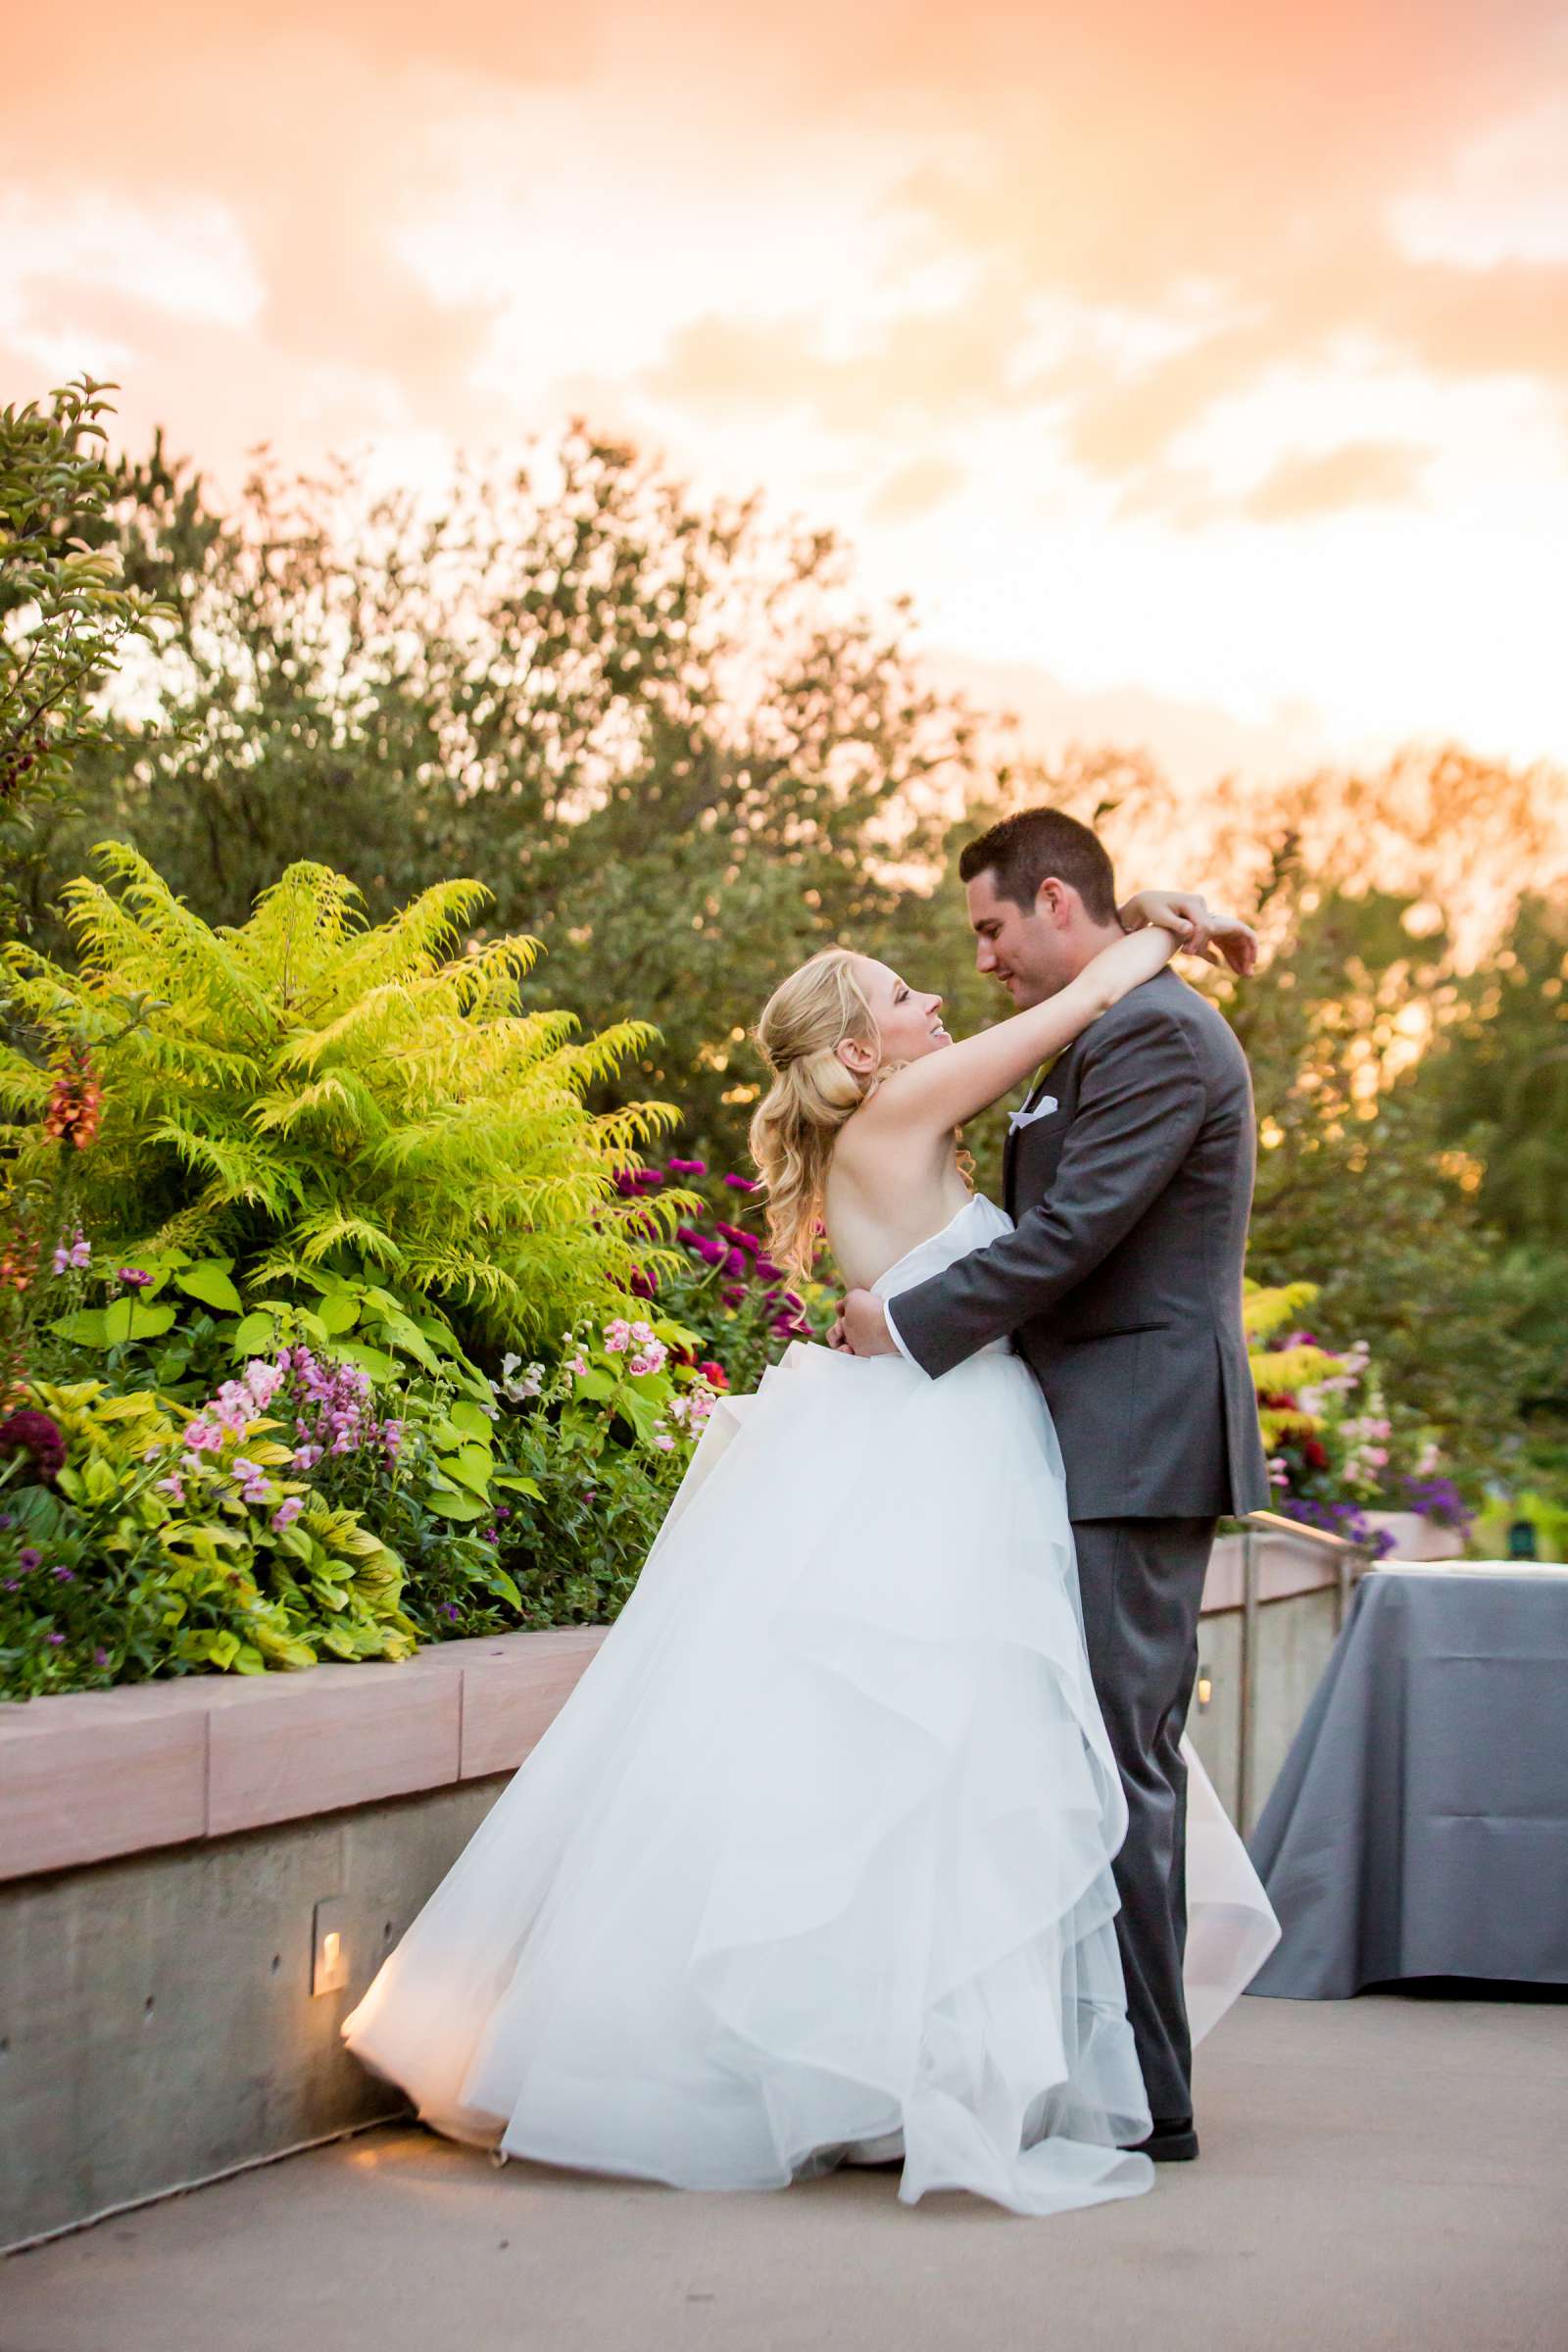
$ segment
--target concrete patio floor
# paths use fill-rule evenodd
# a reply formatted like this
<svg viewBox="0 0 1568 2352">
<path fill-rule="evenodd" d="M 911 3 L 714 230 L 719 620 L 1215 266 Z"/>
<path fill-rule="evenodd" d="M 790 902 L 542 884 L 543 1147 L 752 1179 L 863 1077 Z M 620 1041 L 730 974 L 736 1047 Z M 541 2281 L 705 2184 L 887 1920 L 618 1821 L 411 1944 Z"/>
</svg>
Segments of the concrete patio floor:
<svg viewBox="0 0 1568 2352">
<path fill-rule="evenodd" d="M 956 2195 L 900 2207 L 895 2176 L 848 2172 L 775 2195 L 694 2195 L 517 2165 L 504 2169 L 398 2125 L 118 2219 L 13 2259 L 0 2269 L 0 2352 L 487 2352 L 505 2346 L 555 2352 L 868 2352 L 1045 2345 L 1125 2352 L 1560 2352 L 1568 2342 L 1568 2008 L 1563 2003 L 1401 1995 L 1324 2005 L 1245 2000 L 1200 2055 L 1201 2163 L 1161 2172 L 1152 2195 L 1049 2222 L 1027 2222 Z"/>
</svg>

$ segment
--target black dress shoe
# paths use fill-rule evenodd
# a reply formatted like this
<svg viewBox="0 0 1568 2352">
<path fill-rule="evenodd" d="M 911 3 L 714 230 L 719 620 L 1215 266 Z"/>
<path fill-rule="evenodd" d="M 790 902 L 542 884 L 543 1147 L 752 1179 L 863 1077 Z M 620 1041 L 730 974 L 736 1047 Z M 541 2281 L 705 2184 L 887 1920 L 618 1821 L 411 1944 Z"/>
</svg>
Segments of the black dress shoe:
<svg viewBox="0 0 1568 2352">
<path fill-rule="evenodd" d="M 1188 2162 L 1196 2160 L 1200 2153 L 1199 2138 L 1190 2119 L 1179 2123 L 1156 2124 L 1147 2138 L 1122 2152 L 1145 2153 L 1153 2162 Z"/>
</svg>

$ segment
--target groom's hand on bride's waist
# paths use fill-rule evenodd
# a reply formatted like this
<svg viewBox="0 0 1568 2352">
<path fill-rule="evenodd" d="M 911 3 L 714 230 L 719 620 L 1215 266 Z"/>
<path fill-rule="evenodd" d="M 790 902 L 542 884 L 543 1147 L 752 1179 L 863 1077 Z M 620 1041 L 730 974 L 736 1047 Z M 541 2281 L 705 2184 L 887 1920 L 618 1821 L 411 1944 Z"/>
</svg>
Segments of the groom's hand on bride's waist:
<svg viewBox="0 0 1568 2352">
<path fill-rule="evenodd" d="M 883 1303 L 871 1291 L 857 1288 L 847 1295 L 841 1306 L 839 1316 L 829 1335 L 829 1347 L 860 1356 L 898 1353 L 899 1349 L 889 1330 Z"/>
</svg>

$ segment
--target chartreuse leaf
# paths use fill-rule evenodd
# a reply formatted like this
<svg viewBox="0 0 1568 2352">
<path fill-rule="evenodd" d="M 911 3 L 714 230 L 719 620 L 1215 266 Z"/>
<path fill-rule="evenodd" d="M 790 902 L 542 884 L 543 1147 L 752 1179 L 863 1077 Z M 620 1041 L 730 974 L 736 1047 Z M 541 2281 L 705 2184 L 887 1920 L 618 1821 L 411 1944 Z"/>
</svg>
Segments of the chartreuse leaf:
<svg viewBox="0 0 1568 2352">
<path fill-rule="evenodd" d="M 464 1523 L 473 1522 L 486 1516 L 489 1506 L 487 1502 L 458 1488 L 432 1483 L 427 1494 L 429 1507 L 442 1517 Z"/>
<path fill-rule="evenodd" d="M 455 1454 L 439 1457 L 439 1467 L 446 1477 L 488 1500 L 494 1469 L 493 1459 L 487 1447 L 469 1444 Z"/>
<path fill-rule="evenodd" d="M 466 1399 L 457 1399 L 448 1408 L 447 1417 L 454 1427 L 468 1439 L 488 1445 L 493 1436 L 493 1422 L 478 1404 Z"/>
<path fill-rule="evenodd" d="M 138 1298 L 127 1296 L 113 1300 L 103 1311 L 104 1340 L 111 1346 L 129 1341 L 161 1336 L 173 1325 L 176 1311 L 172 1306 L 149 1306 Z"/>
<path fill-rule="evenodd" d="M 106 1334 L 104 1310 L 83 1308 L 54 1321 L 47 1327 L 52 1334 L 75 1344 L 95 1348 L 106 1348 L 110 1343 Z"/>
<path fill-rule="evenodd" d="M 175 1273 L 174 1280 L 179 1289 L 199 1301 L 225 1312 L 243 1313 L 243 1299 L 229 1273 L 230 1260 L 213 1258 L 197 1262 Z"/>
<path fill-rule="evenodd" d="M 383 1351 L 359 1342 L 337 1342 L 334 1350 L 337 1355 L 361 1369 L 375 1383 L 385 1383 L 397 1377 L 399 1367 L 395 1359 Z"/>
</svg>

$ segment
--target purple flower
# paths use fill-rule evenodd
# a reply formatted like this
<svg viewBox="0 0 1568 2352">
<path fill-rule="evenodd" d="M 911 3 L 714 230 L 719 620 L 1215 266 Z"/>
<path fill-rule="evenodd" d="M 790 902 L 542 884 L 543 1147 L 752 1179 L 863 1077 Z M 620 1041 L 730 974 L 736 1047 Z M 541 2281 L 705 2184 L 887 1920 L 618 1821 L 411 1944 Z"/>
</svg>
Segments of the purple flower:
<svg viewBox="0 0 1568 2352">
<path fill-rule="evenodd" d="M 450 1620 L 457 1620 L 461 1613 L 459 1607 L 456 1603 L 449 1601 L 442 1605 L 445 1616 Z"/>
<path fill-rule="evenodd" d="M 41 1564 L 41 1553 L 33 1546 L 23 1546 L 18 1552 L 18 1565 L 25 1573 L 30 1573 Z"/>
<path fill-rule="evenodd" d="M 21 1451 L 27 1454 L 35 1476 L 45 1484 L 51 1483 L 64 1464 L 67 1450 L 65 1438 L 56 1422 L 47 1414 L 32 1408 L 23 1408 L 9 1416 L 0 1427 L 0 1458 L 8 1458 Z"/>
<path fill-rule="evenodd" d="M 686 1159 L 670 1157 L 665 1163 L 667 1172 L 674 1175 L 691 1176 L 700 1176 L 707 1173 L 707 1163 L 700 1159 Z"/>
<path fill-rule="evenodd" d="M 52 1632 L 46 1638 L 48 1645 L 55 1647 L 65 1646 L 65 1638 L 62 1634 Z"/>
<path fill-rule="evenodd" d="M 757 1180 L 730 1173 L 724 1176 L 722 1180 L 727 1187 L 750 1194 L 760 1189 Z"/>
<path fill-rule="evenodd" d="M 110 1662 L 109 1653 L 101 1647 L 95 1649 L 93 1653 L 93 1664 L 100 1669 L 107 1668 Z"/>
<path fill-rule="evenodd" d="M 700 1238 L 696 1245 L 698 1253 L 708 1264 L 716 1266 L 724 1263 L 728 1253 L 722 1243 L 711 1239 Z"/>
<path fill-rule="evenodd" d="M 54 1566 L 53 1575 L 60 1584 L 74 1582 L 74 1572 L 68 1566 L 62 1564 Z"/>
<path fill-rule="evenodd" d="M 724 1305 L 734 1308 L 743 1303 L 747 1295 L 745 1287 L 741 1285 L 727 1285 L 721 1291 L 720 1296 Z"/>
<path fill-rule="evenodd" d="M 121 1267 L 118 1271 L 117 1278 L 122 1285 L 135 1289 L 142 1289 L 148 1287 L 154 1279 L 150 1272 L 130 1267 Z"/>
</svg>

